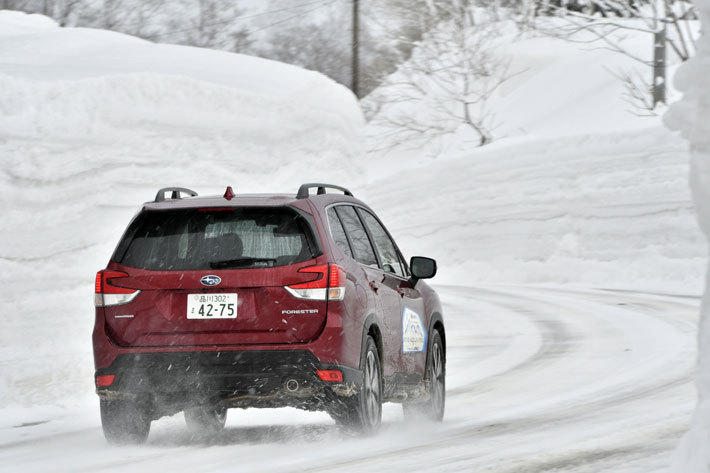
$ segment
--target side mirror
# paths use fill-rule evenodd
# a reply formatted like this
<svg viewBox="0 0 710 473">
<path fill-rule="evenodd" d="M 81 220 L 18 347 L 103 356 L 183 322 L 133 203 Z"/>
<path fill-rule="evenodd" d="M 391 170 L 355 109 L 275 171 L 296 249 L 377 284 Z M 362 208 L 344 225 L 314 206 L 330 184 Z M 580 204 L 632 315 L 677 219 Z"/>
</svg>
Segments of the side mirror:
<svg viewBox="0 0 710 473">
<path fill-rule="evenodd" d="M 415 256 L 410 259 L 410 265 L 411 275 L 410 282 L 414 287 L 418 280 L 431 278 L 436 275 L 437 269 L 436 261 L 430 258 L 418 256 Z"/>
</svg>

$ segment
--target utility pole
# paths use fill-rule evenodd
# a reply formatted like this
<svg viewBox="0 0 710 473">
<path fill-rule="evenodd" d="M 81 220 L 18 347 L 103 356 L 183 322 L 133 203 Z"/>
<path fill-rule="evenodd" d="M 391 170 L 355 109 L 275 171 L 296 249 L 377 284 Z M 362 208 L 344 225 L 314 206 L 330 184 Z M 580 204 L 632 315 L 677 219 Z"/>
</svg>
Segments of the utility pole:
<svg viewBox="0 0 710 473">
<path fill-rule="evenodd" d="M 653 80 L 652 86 L 653 104 L 654 109 L 660 103 L 666 104 L 666 22 L 667 14 L 665 0 L 657 0 L 655 4 L 655 30 L 653 39 L 654 43 Z"/>
<path fill-rule="evenodd" d="M 653 94 L 653 104 L 654 108 L 660 103 L 666 104 L 666 26 L 665 21 L 654 34 L 654 53 L 653 76 L 653 82 L 652 86 Z"/>
<path fill-rule="evenodd" d="M 352 76 L 351 89 L 356 97 L 360 98 L 359 89 L 359 0 L 353 0 L 352 21 L 352 61 L 351 70 Z"/>
</svg>

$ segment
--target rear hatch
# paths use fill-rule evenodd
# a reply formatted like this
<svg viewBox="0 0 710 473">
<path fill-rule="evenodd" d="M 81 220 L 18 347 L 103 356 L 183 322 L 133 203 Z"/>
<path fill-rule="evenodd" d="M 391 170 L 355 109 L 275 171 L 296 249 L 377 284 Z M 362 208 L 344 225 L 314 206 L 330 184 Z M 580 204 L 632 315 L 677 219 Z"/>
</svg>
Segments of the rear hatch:
<svg viewBox="0 0 710 473">
<path fill-rule="evenodd" d="M 237 207 L 161 210 L 145 210 L 132 222 L 117 249 L 108 268 L 105 286 L 139 291 L 128 303 L 103 307 L 108 333 L 118 345 L 135 347 L 247 345 L 252 344 L 300 343 L 316 339 L 325 325 L 328 302 L 324 299 L 300 299 L 284 287 L 328 277 L 326 259 L 323 255 L 308 216 L 288 206 L 276 207 Z M 322 271 L 311 271 L 319 266 L 326 268 Z"/>
</svg>

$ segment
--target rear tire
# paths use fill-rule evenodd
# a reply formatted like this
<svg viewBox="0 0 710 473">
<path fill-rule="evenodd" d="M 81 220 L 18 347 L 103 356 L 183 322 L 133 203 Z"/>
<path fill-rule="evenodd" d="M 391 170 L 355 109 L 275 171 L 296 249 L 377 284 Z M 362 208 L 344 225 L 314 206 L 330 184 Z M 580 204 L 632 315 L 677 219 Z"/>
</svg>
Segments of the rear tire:
<svg viewBox="0 0 710 473">
<path fill-rule="evenodd" d="M 363 372 L 363 383 L 358 393 L 350 398 L 345 398 L 335 402 L 333 408 L 329 412 L 331 416 L 337 423 L 355 431 L 367 435 L 375 434 L 380 429 L 382 412 L 382 377 L 380 360 L 376 345 L 372 337 L 368 336 L 361 359 L 361 365 Z"/>
<path fill-rule="evenodd" d="M 430 396 L 426 401 L 405 403 L 403 405 L 403 412 L 406 419 L 423 419 L 438 422 L 442 422 L 445 408 L 445 356 L 443 344 L 440 334 L 436 330 L 432 333 L 427 356 L 427 371 L 426 378 L 429 382 Z"/>
<path fill-rule="evenodd" d="M 105 438 L 110 444 L 143 444 L 147 439 L 150 431 L 151 419 L 148 410 L 143 406 L 133 401 L 116 400 L 114 401 L 100 400 L 100 407 L 102 426 Z"/>
<path fill-rule="evenodd" d="M 197 433 L 206 434 L 213 434 L 221 432 L 225 426 L 227 414 L 227 408 L 223 406 L 216 406 L 203 406 L 186 409 L 184 413 L 186 424 L 189 430 Z"/>
</svg>

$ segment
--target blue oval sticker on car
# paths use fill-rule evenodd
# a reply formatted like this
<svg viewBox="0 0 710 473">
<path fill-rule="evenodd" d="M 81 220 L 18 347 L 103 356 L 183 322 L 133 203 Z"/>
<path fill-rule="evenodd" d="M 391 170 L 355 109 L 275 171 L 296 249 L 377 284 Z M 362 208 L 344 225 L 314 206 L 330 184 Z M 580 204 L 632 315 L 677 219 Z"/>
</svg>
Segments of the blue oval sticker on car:
<svg viewBox="0 0 710 473">
<path fill-rule="evenodd" d="M 205 275 L 207 276 L 203 276 L 200 280 L 201 284 L 205 285 L 206 286 L 215 286 L 221 283 L 221 279 L 219 276 L 213 275 Z"/>
</svg>

